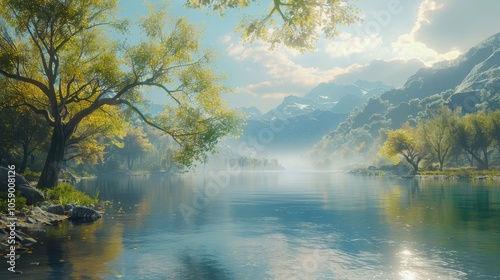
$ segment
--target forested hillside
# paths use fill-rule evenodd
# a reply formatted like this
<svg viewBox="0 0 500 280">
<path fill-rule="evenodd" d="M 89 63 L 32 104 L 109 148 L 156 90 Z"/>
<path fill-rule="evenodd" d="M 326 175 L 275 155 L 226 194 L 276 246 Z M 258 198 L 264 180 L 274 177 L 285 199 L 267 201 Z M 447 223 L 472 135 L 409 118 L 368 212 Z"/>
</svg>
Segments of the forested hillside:
<svg viewBox="0 0 500 280">
<path fill-rule="evenodd" d="M 366 159 L 374 159 L 382 144 L 386 140 L 388 130 L 400 128 L 406 122 L 413 126 L 417 124 L 418 120 L 430 118 L 445 106 L 453 110 L 460 109 L 461 114 L 492 111 L 500 108 L 500 32 L 482 42 L 455 60 L 443 62 L 429 68 L 422 68 L 414 75 L 410 77 L 402 88 L 387 91 L 378 97 L 371 98 L 363 107 L 352 112 L 346 121 L 340 124 L 337 128 L 326 135 L 314 146 L 312 153 L 314 160 L 319 164 L 359 155 Z"/>
</svg>

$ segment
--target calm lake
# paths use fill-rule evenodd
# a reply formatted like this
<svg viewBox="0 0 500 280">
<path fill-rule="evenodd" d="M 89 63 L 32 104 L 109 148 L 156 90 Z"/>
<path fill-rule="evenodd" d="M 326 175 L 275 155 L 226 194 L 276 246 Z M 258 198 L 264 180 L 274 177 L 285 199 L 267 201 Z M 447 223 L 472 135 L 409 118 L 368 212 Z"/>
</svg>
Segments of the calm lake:
<svg viewBox="0 0 500 280">
<path fill-rule="evenodd" d="M 40 240 L 31 253 L 21 255 L 16 268 L 23 271 L 22 275 L 6 275 L 6 268 L 0 274 L 0 279 L 259 279 L 500 279 L 500 189 L 498 183 L 402 179 L 378 177 L 361 177 L 339 173 L 315 172 L 250 172 L 231 175 L 206 171 L 206 174 L 139 177 L 116 177 L 82 181 L 78 187 L 92 195 L 99 189 L 100 199 L 113 201 L 103 218 L 92 224 L 74 225 L 68 222 L 33 234 Z"/>
</svg>

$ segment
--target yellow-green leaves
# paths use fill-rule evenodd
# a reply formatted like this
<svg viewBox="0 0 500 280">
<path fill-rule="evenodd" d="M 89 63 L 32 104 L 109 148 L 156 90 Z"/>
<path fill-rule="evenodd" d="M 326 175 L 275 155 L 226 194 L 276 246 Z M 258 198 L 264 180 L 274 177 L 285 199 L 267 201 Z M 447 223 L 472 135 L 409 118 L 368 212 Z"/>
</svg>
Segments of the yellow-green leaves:
<svg viewBox="0 0 500 280">
<path fill-rule="evenodd" d="M 412 127 L 406 122 L 401 129 L 390 131 L 389 130 L 387 139 L 380 150 L 379 155 L 391 159 L 394 163 L 398 163 L 400 160 L 399 156 L 402 156 L 413 168 L 416 173 L 419 167 L 419 163 L 426 157 L 428 152 L 422 144 L 424 142 L 419 140 L 416 129 Z"/>
<path fill-rule="evenodd" d="M 416 146 L 416 143 L 415 139 L 409 130 L 399 129 L 401 130 L 393 130 L 388 132 L 388 136 L 386 141 L 382 147 L 380 153 L 380 155 L 388 158 L 394 162 L 394 163 L 398 163 L 400 160 L 399 155 L 406 152 Z"/>
<path fill-rule="evenodd" d="M 244 39 L 250 42 L 257 40 L 261 40 L 270 43 L 273 48 L 280 44 L 303 51 L 314 49 L 314 44 L 320 38 L 321 32 L 327 39 L 331 39 L 338 34 L 338 26 L 352 24 L 360 21 L 357 9 L 347 1 L 317 0 L 274 0 L 269 2 L 269 6 L 267 11 L 257 14 L 244 14 L 236 29 L 241 32 Z M 197 8 L 207 7 L 219 13 L 223 14 L 225 10 L 238 7 L 241 8 L 246 8 L 250 5 L 250 1 L 246 0 L 187 0 L 187 6 Z M 260 7 L 252 7 L 252 11 L 263 8 Z"/>
<path fill-rule="evenodd" d="M 0 82 L 8 87 L 9 105 L 25 106 L 37 114 L 41 115 L 53 132 L 47 158 L 39 186 L 55 186 L 62 161 L 71 157 L 94 164 L 103 160 L 106 145 L 125 146 L 117 143 L 124 132 L 124 109 L 128 108 L 135 113 L 145 122 L 171 135 L 179 142 L 181 151 L 176 158 L 187 165 L 204 157 L 207 152 L 213 152 L 219 139 L 237 128 L 237 115 L 224 104 L 220 95 L 230 91 L 222 85 L 221 77 L 211 69 L 212 53 L 202 51 L 198 42 L 200 30 L 182 18 L 176 19 L 167 14 L 165 9 L 151 8 L 150 13 L 138 23 L 144 38 L 134 45 L 113 42 L 109 37 L 116 27 L 123 30 L 126 21 L 117 21 L 113 16 L 118 0 L 36 0 L 30 1 L 6 0 L 0 2 Z M 171 109 L 159 122 L 141 111 L 143 96 L 148 91 L 164 94 L 171 98 Z"/>
</svg>

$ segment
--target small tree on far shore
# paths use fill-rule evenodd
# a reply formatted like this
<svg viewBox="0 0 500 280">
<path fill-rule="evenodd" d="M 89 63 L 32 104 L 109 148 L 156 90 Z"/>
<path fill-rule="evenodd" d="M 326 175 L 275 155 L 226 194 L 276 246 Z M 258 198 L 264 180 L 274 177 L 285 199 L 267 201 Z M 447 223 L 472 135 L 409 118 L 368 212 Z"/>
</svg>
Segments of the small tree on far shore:
<svg viewBox="0 0 500 280">
<path fill-rule="evenodd" d="M 424 141 L 418 141 L 416 129 L 411 127 L 407 122 L 401 129 L 389 131 L 387 139 L 384 143 L 379 152 L 379 155 L 391 159 L 395 163 L 399 163 L 401 155 L 413 168 L 413 172 L 417 174 L 420 162 L 426 157 L 427 153 L 421 143 Z"/>
</svg>

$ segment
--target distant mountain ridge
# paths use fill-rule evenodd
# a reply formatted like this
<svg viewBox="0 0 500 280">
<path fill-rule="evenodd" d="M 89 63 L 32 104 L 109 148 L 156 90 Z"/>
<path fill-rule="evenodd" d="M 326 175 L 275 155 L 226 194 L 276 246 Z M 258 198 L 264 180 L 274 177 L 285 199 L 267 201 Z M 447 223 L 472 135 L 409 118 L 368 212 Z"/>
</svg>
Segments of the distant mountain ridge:
<svg viewBox="0 0 500 280">
<path fill-rule="evenodd" d="M 463 113 L 471 113 L 481 109 L 500 109 L 500 32 L 483 41 L 456 59 L 440 63 L 428 68 L 422 68 L 409 78 L 402 88 L 390 90 L 375 98 L 371 98 L 364 106 L 355 112 L 335 129 L 323 137 L 315 146 L 312 153 L 317 159 L 333 153 L 342 153 L 346 155 L 355 147 L 357 151 L 368 152 L 366 143 L 372 143 L 379 135 L 381 129 L 397 129 L 405 122 L 415 123 L 415 118 L 425 116 L 445 105 L 453 109 L 460 107 Z"/>
<path fill-rule="evenodd" d="M 380 82 L 373 82 L 360 80 L 351 85 L 344 85 L 333 82 L 323 83 L 319 84 L 303 97 L 295 96 L 286 96 L 282 103 L 262 116 L 263 119 L 270 119 L 274 117 L 285 118 L 297 116 L 310 113 L 316 110 L 333 111 L 331 112 L 345 114 L 360 106 L 371 97 L 379 95 L 388 90 L 393 88 Z"/>
<path fill-rule="evenodd" d="M 247 142 L 254 141 L 263 135 L 272 133 L 272 139 L 265 139 L 263 153 L 277 153 L 289 151 L 304 152 L 310 149 L 326 133 L 336 128 L 339 123 L 343 122 L 354 108 L 360 107 L 371 97 L 379 95 L 392 87 L 379 82 L 358 81 L 352 85 L 342 85 L 332 82 L 319 84 L 303 97 L 293 95 L 285 97 L 281 104 L 263 115 L 256 107 L 239 108 L 248 118 L 239 141 Z M 274 128 L 277 121 L 284 126 L 279 129 Z"/>
</svg>

